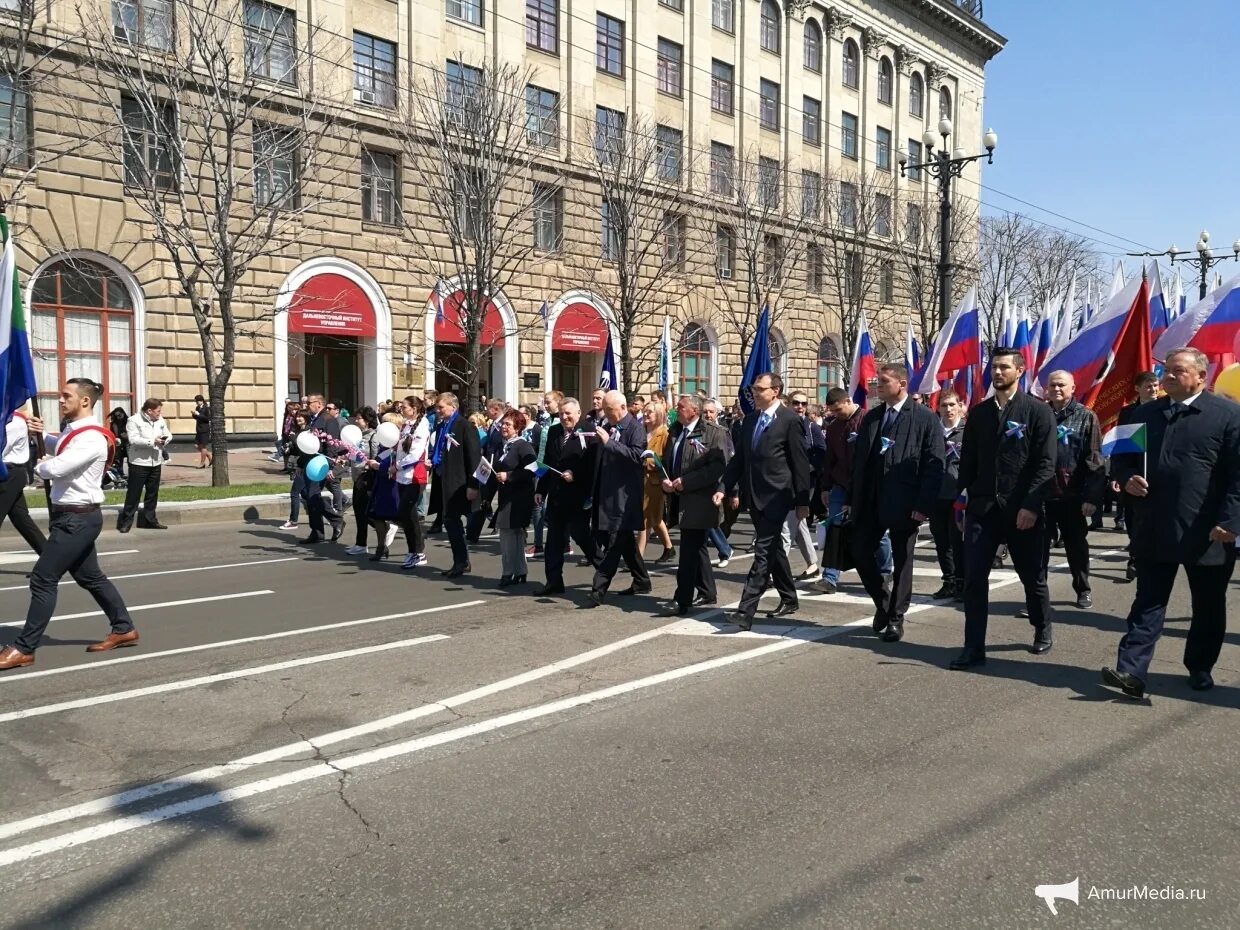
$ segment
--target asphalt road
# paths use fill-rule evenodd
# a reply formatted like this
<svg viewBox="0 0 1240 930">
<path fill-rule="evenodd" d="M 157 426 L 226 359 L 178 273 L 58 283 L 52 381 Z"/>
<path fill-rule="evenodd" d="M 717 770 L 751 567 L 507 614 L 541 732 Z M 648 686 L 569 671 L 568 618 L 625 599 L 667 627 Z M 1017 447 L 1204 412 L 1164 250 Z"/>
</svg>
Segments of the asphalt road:
<svg viewBox="0 0 1240 930">
<path fill-rule="evenodd" d="M 962 641 L 962 614 L 921 597 L 902 644 L 881 644 L 867 631 L 871 612 L 854 581 L 835 597 L 804 596 L 797 622 L 736 635 L 709 612 L 674 624 L 652 616 L 654 597 L 580 611 L 588 569 L 568 567 L 569 598 L 550 600 L 498 591 L 498 540 L 483 540 L 464 584 L 345 556 L 341 545 L 301 551 L 274 525 L 103 534 L 103 563 L 134 610 L 142 646 L 94 657 L 82 649 L 107 631 L 92 601 L 68 582 L 35 667 L 0 675 L 0 928 L 542 928 L 1235 927 L 1240 925 L 1240 806 L 1236 792 L 1240 649 L 1230 633 L 1209 694 L 1189 691 L 1180 664 L 1188 595 L 1182 581 L 1150 681 L 1150 701 L 1122 702 L 1098 686 L 1098 666 L 1111 663 L 1131 596 L 1114 532 L 1095 533 L 1095 610 L 1075 610 L 1066 574 L 1056 573 L 1057 645 L 1047 657 L 1030 656 L 1013 573 L 994 573 L 990 663 L 978 673 L 946 672 Z M 20 542 L 8 528 L 0 537 L 0 624 L 21 623 L 26 605 Z M 1078 904 L 1059 899 L 1055 917 L 1034 887 L 1077 881 Z M 917 584 L 923 596 L 939 585 L 930 548 L 919 549 Z M 749 563 L 741 556 L 722 575 L 721 596 L 734 601 Z M 447 565 L 446 542 L 435 537 L 428 553 L 435 567 Z M 672 593 L 668 572 L 656 576 L 656 596 Z"/>
</svg>

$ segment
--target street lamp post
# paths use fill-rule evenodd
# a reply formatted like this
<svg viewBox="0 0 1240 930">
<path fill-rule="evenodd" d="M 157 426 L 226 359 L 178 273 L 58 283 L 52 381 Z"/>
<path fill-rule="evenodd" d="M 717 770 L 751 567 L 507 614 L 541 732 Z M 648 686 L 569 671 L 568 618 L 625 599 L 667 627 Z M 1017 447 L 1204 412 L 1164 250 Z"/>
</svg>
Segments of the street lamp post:
<svg viewBox="0 0 1240 930">
<path fill-rule="evenodd" d="M 1208 273 L 1213 265 L 1226 260 L 1229 256 L 1223 251 L 1213 252 L 1209 246 L 1210 233 L 1203 229 L 1195 246 L 1196 256 L 1185 253 L 1181 255 L 1175 245 L 1171 245 L 1166 252 L 1172 263 L 1181 262 L 1197 266 L 1199 270 L 1199 299 L 1204 299 L 1208 291 Z M 1240 238 L 1233 243 L 1231 257 L 1240 262 Z"/>
<path fill-rule="evenodd" d="M 998 135 L 992 130 L 987 132 L 982 140 L 987 154 L 966 155 L 962 147 L 948 153 L 948 143 L 953 127 L 949 118 L 939 120 L 938 133 L 942 138 L 942 143 L 936 151 L 936 133 L 928 129 L 922 139 L 925 149 L 925 161 L 910 164 L 908 152 L 901 146 L 898 155 L 901 177 L 906 177 L 906 169 L 925 170 L 939 182 L 940 201 L 940 253 L 938 265 L 939 282 L 940 326 L 946 321 L 951 311 L 951 288 L 953 264 L 950 260 L 951 207 L 951 181 L 961 175 L 965 164 L 985 158 L 988 164 L 993 164 L 993 151 L 997 147 Z"/>
</svg>

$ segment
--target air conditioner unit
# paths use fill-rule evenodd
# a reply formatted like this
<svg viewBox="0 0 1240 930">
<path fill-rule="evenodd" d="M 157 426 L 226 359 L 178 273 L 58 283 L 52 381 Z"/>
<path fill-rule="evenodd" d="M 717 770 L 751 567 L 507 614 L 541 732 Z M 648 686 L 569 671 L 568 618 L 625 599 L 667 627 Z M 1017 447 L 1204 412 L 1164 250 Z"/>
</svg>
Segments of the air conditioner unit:
<svg viewBox="0 0 1240 930">
<path fill-rule="evenodd" d="M 375 92 L 371 90 L 359 90 L 357 95 L 359 102 L 370 104 L 375 104 L 377 96 Z"/>
<path fill-rule="evenodd" d="M 720 268 L 719 271 L 719 277 L 722 279 L 732 279 L 732 270 L 729 268 Z"/>
</svg>

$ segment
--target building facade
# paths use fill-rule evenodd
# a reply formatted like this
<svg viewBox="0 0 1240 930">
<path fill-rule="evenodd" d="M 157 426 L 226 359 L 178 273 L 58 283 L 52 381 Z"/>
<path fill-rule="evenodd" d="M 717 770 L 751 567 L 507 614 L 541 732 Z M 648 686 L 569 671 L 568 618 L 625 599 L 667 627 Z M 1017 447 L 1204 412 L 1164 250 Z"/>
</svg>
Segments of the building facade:
<svg viewBox="0 0 1240 930">
<path fill-rule="evenodd" d="M 679 257 L 675 305 L 643 322 L 639 339 L 653 346 L 670 318 L 674 388 L 734 399 L 747 347 L 733 307 L 748 318 L 752 284 L 761 276 L 760 300 L 773 306 L 772 351 L 787 382 L 815 396 L 846 379 L 848 318 L 860 306 L 881 349 L 899 357 L 911 298 L 909 251 L 933 267 L 927 244 L 909 233 L 915 217 L 935 210 L 938 190 L 927 176 L 900 177 L 898 150 L 918 161 L 922 136 L 945 116 L 954 124 L 951 145 L 978 151 L 983 130 L 984 67 L 1005 42 L 967 9 L 948 0 L 782 2 L 772 0 L 354 0 L 309 6 L 307 0 L 241 0 L 237 8 L 238 44 L 261 29 L 266 54 L 256 63 L 247 44 L 240 60 L 286 86 L 290 106 L 329 85 L 346 88 L 331 110 L 334 184 L 344 193 L 296 218 L 301 226 L 253 259 L 239 292 L 245 308 L 224 410 L 230 434 L 269 435 L 284 398 L 320 391 L 353 407 L 414 391 L 458 387 L 451 362 L 465 339 L 451 312 L 461 295 L 448 258 L 433 262 L 410 242 L 409 223 L 435 224 L 426 177 L 404 159 L 393 115 L 428 72 L 455 75 L 513 64 L 525 75 L 524 127 L 559 186 L 531 215 L 532 256 L 486 304 L 482 391 L 517 403 L 533 400 L 549 387 L 584 395 L 594 386 L 616 312 L 582 262 L 607 270 L 608 220 L 590 175 L 577 164 L 611 121 L 641 120 L 676 159 L 674 179 L 695 205 L 686 223 L 666 229 L 662 258 Z M 74 4 L 52 0 L 32 10 L 37 23 L 69 41 L 38 58 L 37 68 L 60 62 L 53 82 L 0 85 L 0 131 L 29 151 L 4 170 L 10 189 L 25 180 L 9 207 L 19 230 L 19 260 L 41 388 L 50 399 L 63 378 L 86 374 L 106 385 L 105 406 L 135 410 L 147 396 L 164 398 L 174 431 L 189 432 L 193 395 L 205 392 L 200 327 L 135 184 L 157 182 L 165 167 L 158 126 L 148 128 L 136 178 L 129 154 L 92 146 L 83 127 L 115 115 L 82 88 L 94 50 Z M 99 16 L 136 55 L 173 55 L 186 36 L 176 0 L 101 0 Z M 750 170 L 763 207 L 761 267 L 746 267 L 734 182 Z M 299 184 L 297 156 L 262 172 L 268 185 Z M 959 180 L 958 197 L 977 202 L 980 177 L 975 169 Z M 843 244 L 847 280 L 831 273 L 833 255 Z M 634 378 L 640 391 L 654 386 L 654 366 Z M 873 283 L 860 284 L 866 254 L 874 257 Z M 123 86 L 112 103 L 128 126 Z M 72 99 L 75 118 L 55 103 Z"/>
</svg>

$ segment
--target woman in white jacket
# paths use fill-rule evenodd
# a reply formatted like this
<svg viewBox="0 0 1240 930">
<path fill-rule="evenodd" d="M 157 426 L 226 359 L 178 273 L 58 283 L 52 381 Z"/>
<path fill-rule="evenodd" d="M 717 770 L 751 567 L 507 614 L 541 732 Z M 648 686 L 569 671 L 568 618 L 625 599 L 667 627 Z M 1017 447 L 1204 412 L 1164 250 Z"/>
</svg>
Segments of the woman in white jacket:
<svg viewBox="0 0 1240 930">
<path fill-rule="evenodd" d="M 409 552 L 402 569 L 410 569 L 428 564 L 424 551 L 425 544 L 422 518 L 418 510 L 418 503 L 425 490 L 427 480 L 426 455 L 430 432 L 424 401 L 410 394 L 400 403 L 400 412 L 406 421 L 395 452 L 396 479 L 400 492 L 399 523 L 404 532 Z"/>
<path fill-rule="evenodd" d="M 140 414 L 129 417 L 126 426 L 130 469 L 125 503 L 118 517 L 117 530 L 125 534 L 132 528 L 140 497 L 143 503 L 142 513 L 137 519 L 138 528 L 162 530 L 168 528 L 158 521 L 156 514 L 164 451 L 173 436 L 162 416 L 162 400 L 151 398 L 143 403 Z"/>
</svg>

